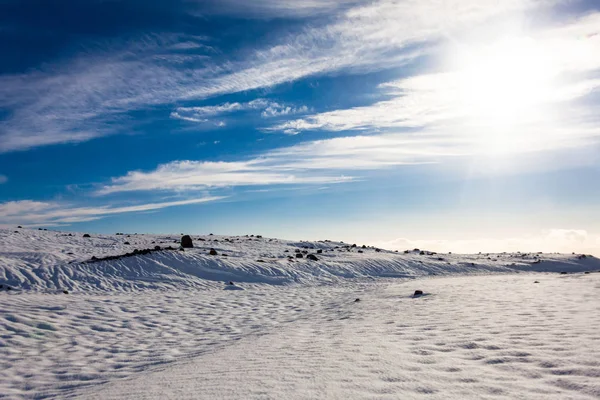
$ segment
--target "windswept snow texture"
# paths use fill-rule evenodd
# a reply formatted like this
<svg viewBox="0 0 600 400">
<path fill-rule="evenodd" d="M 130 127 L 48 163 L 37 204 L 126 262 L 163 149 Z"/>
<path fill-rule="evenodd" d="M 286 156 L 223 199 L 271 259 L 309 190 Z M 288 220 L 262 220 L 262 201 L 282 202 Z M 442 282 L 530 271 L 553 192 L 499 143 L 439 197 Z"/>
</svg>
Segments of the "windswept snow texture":
<svg viewBox="0 0 600 400">
<path fill-rule="evenodd" d="M 448 255 L 414 251 L 405 254 L 335 242 L 295 242 L 255 237 L 193 236 L 195 248 L 177 251 L 180 235 L 90 235 L 22 229 L 0 231 L 0 398 L 121 398 L 125 399 L 308 398 L 474 398 L 581 399 L 600 398 L 600 274 L 579 272 L 600 270 L 598 259 L 582 255 L 514 254 Z M 119 255 L 156 246 L 177 249 L 90 263 L 91 259 Z M 296 250 L 317 256 L 318 262 L 295 257 Z M 424 296 L 412 298 L 416 289 L 423 290 Z M 208 254 L 212 247 L 219 253 L 215 257 Z M 548 271 L 534 274 L 522 271 Z"/>
</svg>

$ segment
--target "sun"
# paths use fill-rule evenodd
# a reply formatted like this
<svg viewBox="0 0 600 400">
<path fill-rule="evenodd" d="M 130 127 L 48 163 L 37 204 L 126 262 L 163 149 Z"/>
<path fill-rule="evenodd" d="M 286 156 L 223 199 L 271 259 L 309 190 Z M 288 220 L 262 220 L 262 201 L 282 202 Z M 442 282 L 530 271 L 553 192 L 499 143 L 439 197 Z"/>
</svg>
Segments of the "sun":
<svg viewBox="0 0 600 400">
<path fill-rule="evenodd" d="M 457 70 L 454 75 L 455 105 L 467 124 L 474 129 L 484 145 L 497 151 L 504 151 L 534 139 L 538 129 L 523 130 L 524 126 L 543 120 L 543 114 L 547 111 L 545 107 L 554 96 L 558 71 L 554 66 L 556 56 L 532 39 L 526 38 L 504 40 L 487 45 L 470 48 L 461 54 Z"/>
<path fill-rule="evenodd" d="M 553 55 L 546 52 L 543 47 L 531 39 L 512 39 L 494 43 L 490 45 L 469 51 L 465 56 L 462 67 L 457 74 L 459 96 L 463 106 L 469 109 L 468 113 L 474 117 L 491 119 L 495 122 L 516 122 L 543 104 L 552 97 L 557 71 L 553 67 Z"/>
</svg>

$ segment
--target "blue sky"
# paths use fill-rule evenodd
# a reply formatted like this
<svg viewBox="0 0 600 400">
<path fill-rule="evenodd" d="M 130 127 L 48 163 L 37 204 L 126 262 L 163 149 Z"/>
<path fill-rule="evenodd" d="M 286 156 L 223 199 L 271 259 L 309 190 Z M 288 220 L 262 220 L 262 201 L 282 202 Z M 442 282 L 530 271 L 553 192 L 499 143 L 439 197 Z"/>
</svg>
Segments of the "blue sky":
<svg viewBox="0 0 600 400">
<path fill-rule="evenodd" d="M 0 225 L 101 232 L 177 232 L 239 234 L 254 233 L 296 239 L 335 239 L 398 248 L 420 246 L 442 251 L 573 251 L 600 254 L 600 6 L 592 1 L 528 0 L 470 0 L 340 1 L 324 0 L 240 1 L 27 1 L 3 0 L 0 9 Z"/>
</svg>

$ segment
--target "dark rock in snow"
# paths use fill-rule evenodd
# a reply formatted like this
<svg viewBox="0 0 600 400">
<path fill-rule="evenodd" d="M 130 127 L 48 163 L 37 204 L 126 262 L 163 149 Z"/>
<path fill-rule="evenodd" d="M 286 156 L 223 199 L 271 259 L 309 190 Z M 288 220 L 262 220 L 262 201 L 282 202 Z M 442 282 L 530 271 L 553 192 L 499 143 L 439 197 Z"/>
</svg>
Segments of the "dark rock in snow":
<svg viewBox="0 0 600 400">
<path fill-rule="evenodd" d="M 308 254 L 306 258 L 310 260 L 317 261 L 318 261 L 318 258 L 313 254 Z"/>
<path fill-rule="evenodd" d="M 22 226 L 17 226 L 17 228 L 22 229 Z"/>
<path fill-rule="evenodd" d="M 210 255 L 218 255 L 218 254 L 214 248 L 211 248 L 209 252 Z"/>
<path fill-rule="evenodd" d="M 356 302 L 360 302 L 361 301 L 360 298 L 357 298 L 353 301 Z"/>
<path fill-rule="evenodd" d="M 69 294 L 68 290 L 63 290 L 62 293 L 65 294 Z"/>
<path fill-rule="evenodd" d="M 128 241 L 124 242 L 124 245 L 130 245 L 130 242 L 126 242 Z"/>
<path fill-rule="evenodd" d="M 193 245 L 192 238 L 188 235 L 184 235 L 181 239 L 181 246 L 184 248 L 191 248 L 195 247 Z"/>
<path fill-rule="evenodd" d="M 590 272 L 589 271 L 585 271 L 584 274 L 589 274 Z"/>
<path fill-rule="evenodd" d="M 301 253 L 296 253 L 296 258 L 303 258 L 303 254 Z"/>
<path fill-rule="evenodd" d="M 90 238 L 91 236 L 90 235 L 86 233 L 86 234 L 83 235 L 84 238 Z"/>
<path fill-rule="evenodd" d="M 358 250 L 358 253 L 365 253 L 361 250 Z"/>
<path fill-rule="evenodd" d="M 321 254 L 323 252 L 322 249 L 318 249 L 317 252 L 317 254 Z"/>
<path fill-rule="evenodd" d="M 567 272 L 565 271 L 561 271 L 560 274 L 567 274 Z"/>
<path fill-rule="evenodd" d="M 534 283 L 541 283 L 538 281 L 534 281 Z"/>
<path fill-rule="evenodd" d="M 421 290 L 415 290 L 413 297 L 414 296 L 419 296 L 423 295 L 423 291 Z"/>
<path fill-rule="evenodd" d="M 154 250 L 161 250 L 161 247 L 158 245 L 157 244 L 154 248 Z"/>
</svg>

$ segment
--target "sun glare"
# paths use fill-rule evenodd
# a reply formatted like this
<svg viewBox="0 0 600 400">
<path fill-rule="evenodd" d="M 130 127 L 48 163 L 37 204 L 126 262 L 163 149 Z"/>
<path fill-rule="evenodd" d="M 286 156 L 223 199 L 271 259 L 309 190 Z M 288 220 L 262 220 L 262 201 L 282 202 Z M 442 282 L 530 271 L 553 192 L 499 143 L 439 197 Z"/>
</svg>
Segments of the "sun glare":
<svg viewBox="0 0 600 400">
<path fill-rule="evenodd" d="M 540 129 L 532 129 L 526 133 L 518 127 L 543 119 L 544 105 L 551 99 L 556 88 L 557 71 L 554 67 L 553 56 L 532 39 L 512 39 L 469 50 L 460 60 L 456 84 L 458 106 L 468 123 L 475 127 L 482 143 L 496 152 L 504 152 L 525 142 L 535 140 L 534 134 Z"/>
</svg>

